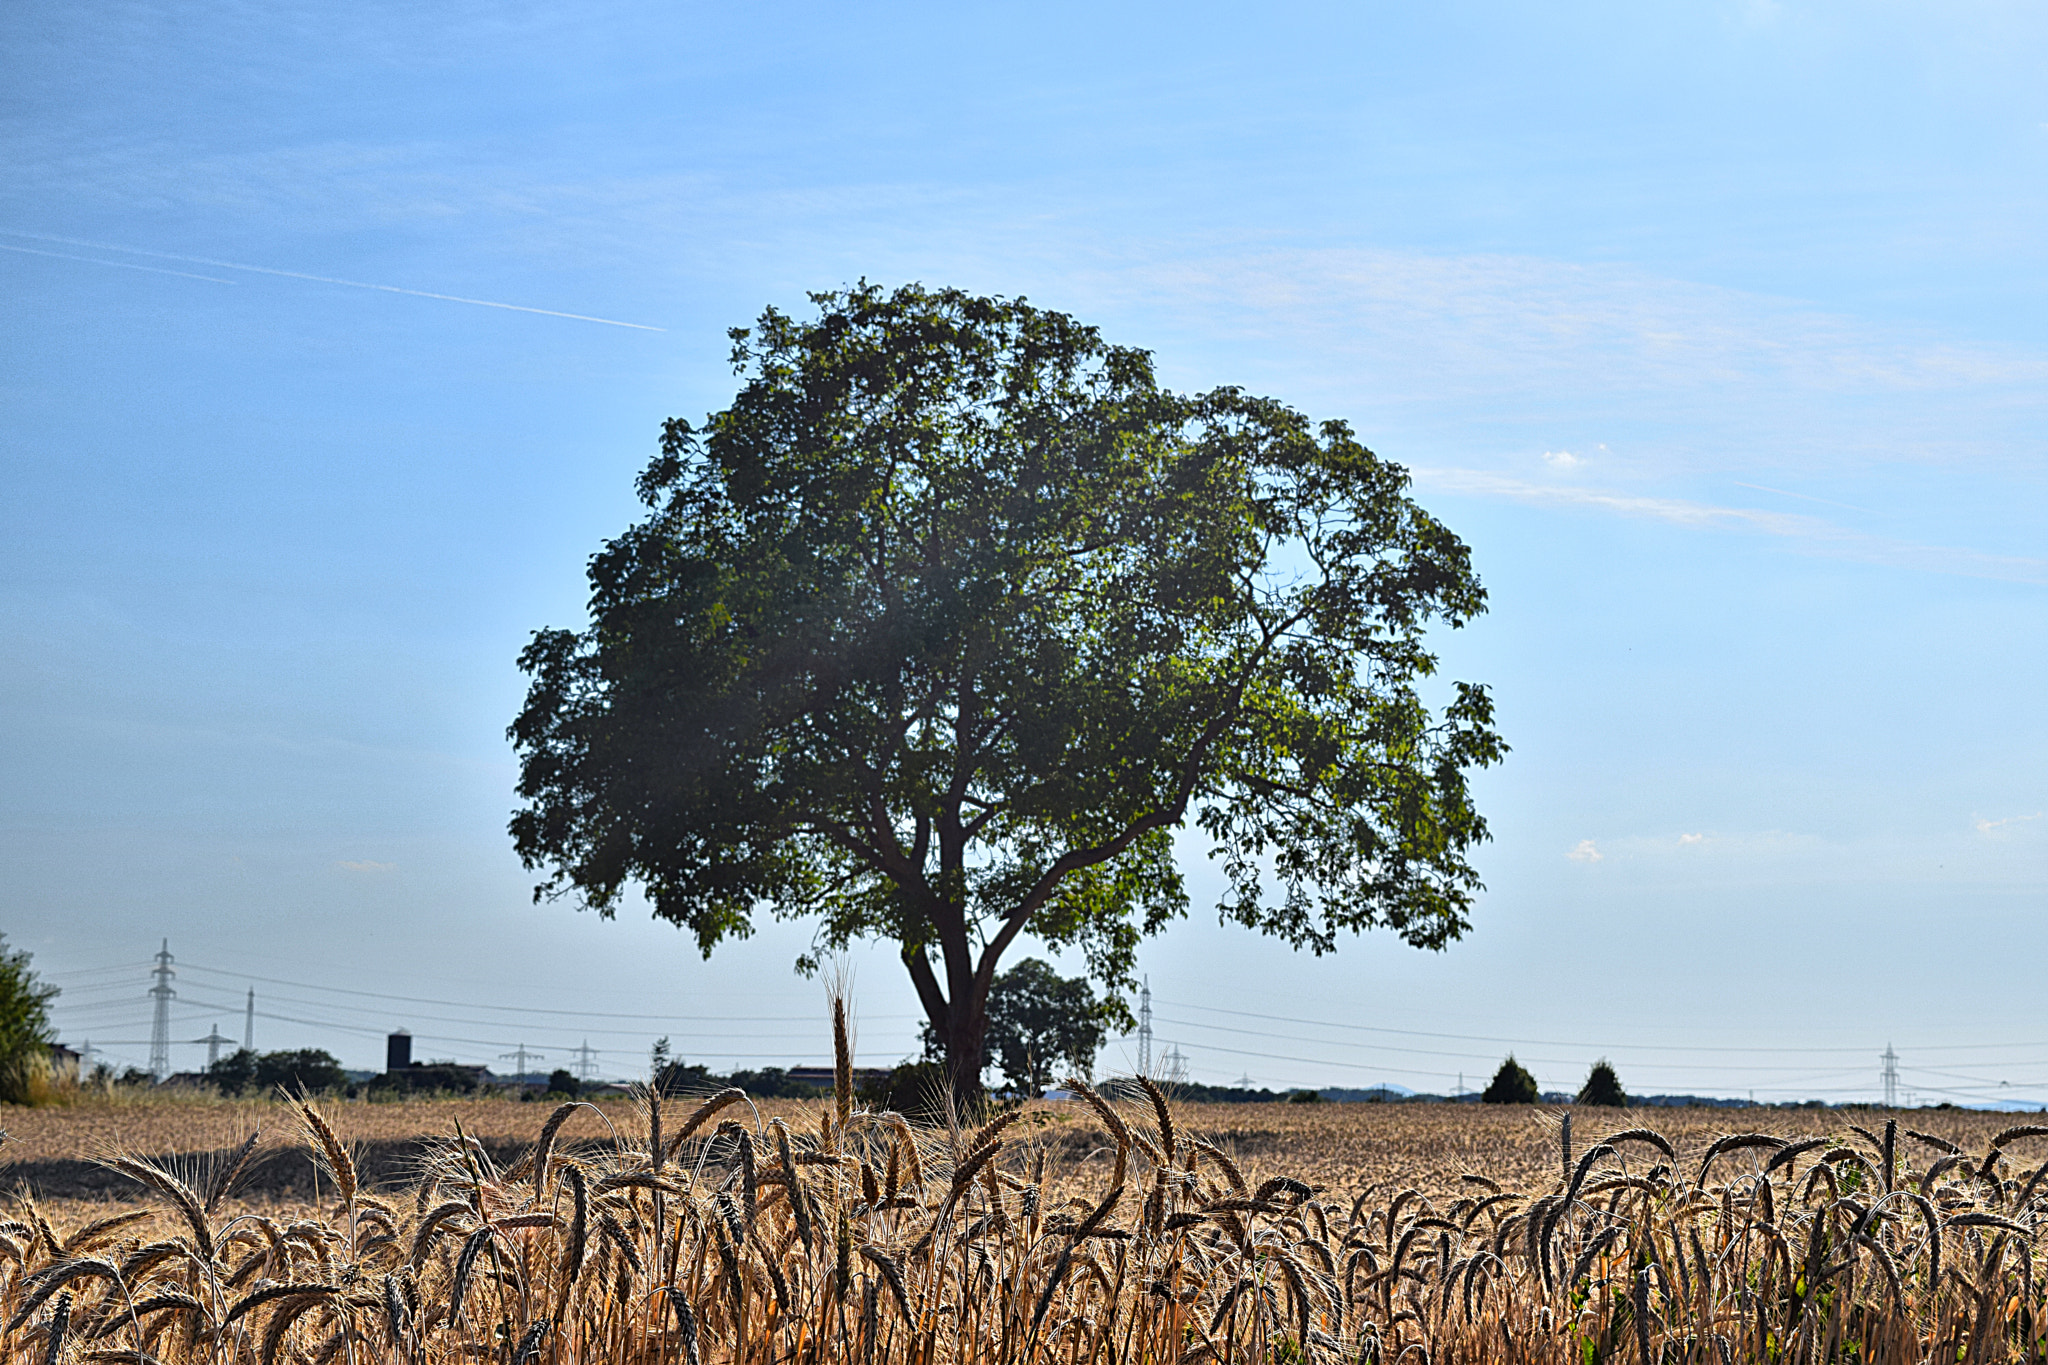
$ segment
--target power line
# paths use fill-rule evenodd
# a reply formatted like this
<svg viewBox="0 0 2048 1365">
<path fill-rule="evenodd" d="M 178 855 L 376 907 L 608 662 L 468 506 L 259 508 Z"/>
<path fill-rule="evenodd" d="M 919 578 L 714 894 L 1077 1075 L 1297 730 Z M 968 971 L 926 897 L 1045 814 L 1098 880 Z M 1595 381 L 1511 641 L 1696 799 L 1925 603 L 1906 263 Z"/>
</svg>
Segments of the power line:
<svg viewBox="0 0 2048 1365">
<path fill-rule="evenodd" d="M 1423 1070 L 1393 1066 L 1339 1061 L 1233 1048 L 1206 1043 L 1201 1045 L 1204 1050 L 1274 1061 L 1283 1061 L 1318 1067 L 1336 1067 L 1368 1073 L 1389 1073 L 1443 1079 L 1448 1073 L 1436 1070 Z M 1816 1073 L 1809 1079 L 1820 1080 L 1868 1074 L 1860 1068 L 1850 1070 Z M 1768 1093 L 1799 1093 L 1786 1084 L 1772 1088 Z M 1792 1077 L 1781 1080 L 1795 1081 L 1801 1078 Z"/>
<path fill-rule="evenodd" d="M 139 998 L 146 994 L 146 981 L 151 968 L 144 967 L 126 975 L 122 979 L 85 986 L 63 986 L 53 998 L 53 1004 L 73 1004 L 123 998 Z"/>
<path fill-rule="evenodd" d="M 269 984 L 316 993 L 314 998 L 283 994 L 267 997 L 271 1003 L 302 1006 L 302 1013 L 262 1012 L 265 1019 L 371 1038 L 383 1037 L 387 1028 L 362 1022 L 366 1016 L 389 1013 L 351 1000 L 405 1004 L 407 1017 L 466 1026 L 466 1035 L 420 1035 L 421 1041 L 497 1054 L 497 1050 L 514 1046 L 517 1032 L 566 1032 L 573 1020 L 647 1021 L 655 1025 L 720 1024 L 742 1026 L 742 1032 L 707 1034 L 687 1040 L 706 1054 L 738 1061 L 789 1061 L 789 1054 L 820 1045 L 815 1031 L 788 1038 L 796 1046 L 783 1053 L 726 1053 L 718 1043 L 778 1041 L 754 1026 L 779 1023 L 817 1026 L 818 1016 L 681 1015 L 595 1011 L 449 1000 L 322 985 L 185 963 L 179 972 Z M 1178 1007 L 1215 1016 L 1395 1038 L 1472 1042 L 1519 1047 L 1554 1047 L 1578 1051 L 1701 1052 L 1828 1056 L 1868 1052 L 1862 1048 L 1625 1043 L 1596 1048 L 1589 1044 L 1365 1025 L 1189 1003 Z M 157 956 L 156 987 L 125 999 L 58 999 L 52 1009 L 72 1030 L 89 1018 L 107 1032 L 128 1032 L 153 999 L 154 1013 L 177 1027 L 204 1022 L 216 1012 L 242 1007 L 247 1022 L 255 1017 L 253 986 L 246 1003 L 213 1000 L 209 982 L 170 992 L 167 942 Z M 1228 1024 L 1153 1017 L 1161 1022 L 1246 1039 L 1264 1039 L 1418 1058 L 1486 1059 L 1486 1055 L 1396 1042 L 1322 1038 Z M 1661 1061 L 1645 1058 L 1634 1063 L 1651 1072 L 1705 1075 L 1745 1072 L 1777 1072 L 1766 1094 L 1799 1094 L 1793 1087 L 1868 1075 L 1867 1071 L 1811 1070 L 1811 1066 L 1766 1062 Z M 1927 1093 L 2019 1099 L 2040 1082 L 2024 1076 L 2012 1084 L 2010 1075 L 1996 1079 L 1925 1067 L 1898 1068 L 1895 1052 L 1886 1082 L 1887 1099 L 1895 1102 L 1902 1075 L 1946 1078 L 1966 1086 L 1919 1085 Z M 1445 1081 L 1449 1072 L 1368 1061 L 1339 1061 L 1203 1043 L 1218 1053 L 1297 1065 Z M 589 1073 L 595 1053 L 587 1036 L 640 1037 L 646 1029 L 589 1027 L 580 1048 L 556 1040 L 550 1045 L 577 1058 L 578 1070 Z M 2048 1045 L 2021 1043 L 1932 1046 L 1918 1051 L 1938 1053 L 2021 1049 L 2048 1050 Z M 516 1017 L 487 1019 L 419 1013 L 418 1006 L 434 1006 Z M 148 969 L 147 962 L 63 974 L 70 980 Z M 107 980 L 76 986 L 77 994 L 91 997 L 125 988 L 122 982 Z M 1956 1059 L 1951 1066 L 2009 1071 L 2009 1063 Z M 1542 1065 L 1581 1065 L 1584 1059 L 1533 1056 L 1524 1059 Z M 540 1029 L 522 1029 L 518 1016 L 551 1020 Z M 172 1041 L 152 1019 L 151 1033 L 164 1038 L 164 1069 Z M 111 1046 L 142 1046 L 143 1039 L 99 1039 Z M 882 1015 L 869 1018 L 888 1021 L 916 1016 Z M 467 1033 L 493 1034 L 503 1030 L 507 1037 L 473 1037 Z M 151 1037 L 152 1063 L 156 1063 L 157 1036 Z M 170 999 L 187 1008 L 169 1013 Z M 207 1041 L 220 1037 L 216 1023 Z M 2015 1058 L 2023 1070 L 2032 1062 Z"/>
<path fill-rule="evenodd" d="M 521 1022 L 516 1020 L 483 1020 L 406 1010 L 403 1017 L 409 1021 L 425 1020 L 466 1025 L 487 1030 L 510 1027 Z M 343 1003 L 272 994 L 266 1000 L 302 1005 L 317 1010 L 337 1010 L 360 1011 L 360 1007 Z M 645 1036 L 647 1029 L 594 1028 L 587 1031 L 596 1034 L 636 1038 Z M 821 1020 L 805 1019 L 803 1023 L 809 1026 L 804 1036 L 816 1036 L 820 1033 Z M 767 1036 L 757 1028 L 747 1028 L 739 1035 L 754 1039 Z M 188 991 L 186 999 L 203 999 Z M 228 1005 L 218 1004 L 216 1008 L 227 1009 Z M 730 1021 L 744 1024 L 744 1019 Z M 353 1016 L 359 1018 L 363 1015 L 358 1012 Z"/>
<path fill-rule="evenodd" d="M 265 1010 L 254 1012 L 264 1019 L 347 1033 L 365 1038 L 381 1038 L 388 1034 L 382 1027 L 328 1018 L 314 1018 Z M 479 1049 L 491 1053 L 517 1040 L 513 1038 L 480 1038 L 457 1035 L 414 1034 L 421 1041 Z M 794 1048 L 774 1053 L 732 1052 L 713 1047 L 703 1050 L 717 1057 L 745 1061 L 788 1061 L 793 1053 L 814 1060 L 824 1059 L 825 1053 Z M 176 1016 L 172 1022 L 182 1024 L 209 1017 L 205 1013 Z M 823 1046 L 820 1035 L 814 1033 L 801 1040 L 814 1049 Z M 101 1039 L 111 1045 L 140 1044 L 142 1040 Z M 763 1040 L 757 1031 L 738 1036 L 753 1040 Z M 188 995 L 182 998 L 189 1001 L 198 998 Z M 727 1041 L 721 1037 L 710 1041 Z"/>
<path fill-rule="evenodd" d="M 1172 1007 L 1276 1022 L 1293 1023 L 1327 1028 L 1417 1037 L 1507 1044 L 1513 1046 L 1595 1047 L 1599 1050 L 1689 1051 L 1868 1054 L 1866 1047 L 1809 1047 L 1789 1045 L 1753 1045 L 1626 1043 L 1588 1044 L 1583 1042 L 1517 1038 L 1412 1030 L 1251 1012 L 1189 1002 L 1160 1001 Z M 2011 1043 L 1981 1043 L 1919 1047 L 1918 1051 L 1973 1051 L 1994 1048 L 2048 1051 L 2048 1042 L 2019 1042 Z"/>
<path fill-rule="evenodd" d="M 319 1011 L 339 1011 L 352 1018 L 364 1018 L 364 1007 L 346 1002 L 274 994 L 266 997 L 268 1001 L 300 1005 Z M 521 1021 L 504 1019 L 480 1019 L 405 1011 L 404 1017 L 462 1024 L 489 1030 L 515 1028 Z M 730 1023 L 741 1027 L 738 1036 L 757 1038 L 765 1036 L 761 1028 L 750 1026 L 757 1021 L 776 1022 L 778 1017 L 705 1017 L 707 1022 Z M 188 989 L 181 999 L 200 1002 L 218 1011 L 240 1007 L 202 993 L 215 988 L 203 983 L 197 990 Z M 809 1026 L 803 1036 L 818 1036 L 821 1020 L 811 1017 L 779 1017 L 784 1022 Z M 595 1028 L 591 1032 L 626 1037 L 641 1037 L 647 1029 Z M 676 1022 L 677 1016 L 649 1016 L 667 1022 Z M 910 1017 L 895 1015 L 867 1017 L 882 1020 Z M 105 1006 L 87 1006 L 83 1008 L 120 1007 L 120 1002 L 108 1002 Z M 265 1011 L 265 1017 L 285 1018 Z M 377 1014 L 389 1017 L 386 1011 L 378 1009 Z M 548 1026 L 563 1027 L 558 1021 Z"/>
<path fill-rule="evenodd" d="M 382 1038 L 388 1032 L 381 1027 L 327 1018 L 316 1018 L 270 1011 L 256 1011 L 264 1019 L 347 1033 L 364 1038 Z M 416 1032 L 415 1037 L 422 1041 L 479 1049 L 491 1054 L 517 1039 L 512 1037 L 482 1038 L 459 1035 L 437 1035 Z M 716 1047 L 705 1047 L 702 1052 L 721 1058 L 745 1061 L 788 1061 L 793 1053 L 815 1060 L 824 1058 L 825 1053 L 795 1048 L 773 1053 L 735 1052 Z M 812 1034 L 791 1042 L 802 1042 L 812 1048 L 821 1047 L 820 1035 Z M 192 1022 L 205 1016 L 179 1016 L 174 1022 Z M 758 1032 L 738 1036 L 751 1040 L 763 1040 Z M 701 1041 L 721 1042 L 733 1037 L 729 1035 Z M 114 1044 L 136 1040 L 101 1040 Z"/>
<path fill-rule="evenodd" d="M 404 1003 L 527 1014 L 551 1015 L 574 1018 L 603 1018 L 641 1020 L 660 1022 L 815 1022 L 827 1017 L 824 1013 L 786 1016 L 750 1016 L 732 1015 L 696 1016 L 661 1013 L 626 1013 L 560 1009 L 523 1005 L 505 1005 L 482 1002 L 444 1000 L 327 986 L 188 964 L 187 970 L 270 984 Z M 870 1019 L 903 1018 L 911 1016 L 865 1016 Z"/>
<path fill-rule="evenodd" d="M 149 969 L 151 959 L 145 959 L 101 967 L 44 972 L 38 972 L 38 976 L 54 981 L 66 981 L 89 976 L 124 974 L 132 975 Z"/>
<path fill-rule="evenodd" d="M 1246 1029 L 1240 1027 L 1161 1017 L 1160 1022 L 1236 1035 L 1333 1046 L 1350 1046 L 1340 1041 Z M 1660 1070 L 1695 1071 L 1806 1071 L 1809 1066 L 1752 1063 L 1644 1062 L 1644 1066 Z M 1437 1056 L 1469 1060 L 1492 1060 L 1489 1054 L 1408 1047 L 1395 1044 L 1375 1043 L 1368 1045 L 1377 1050 L 1423 1056 Z M 1567 1058 L 1524 1056 L 1521 1060 L 1540 1064 L 1574 1066 L 1584 1064 L 1585 1057 Z M 1587 1046 L 1586 1051 L 1599 1050 Z"/>
<path fill-rule="evenodd" d="M 1993 1079 L 1926 1067 L 1902 1067 L 1902 1074 L 1938 1076 L 1988 1085 L 2013 1084 L 2026 1087 L 2048 1085 L 2048 1076 L 2028 1078 L 2015 1082 L 2009 1075 Z"/>
</svg>

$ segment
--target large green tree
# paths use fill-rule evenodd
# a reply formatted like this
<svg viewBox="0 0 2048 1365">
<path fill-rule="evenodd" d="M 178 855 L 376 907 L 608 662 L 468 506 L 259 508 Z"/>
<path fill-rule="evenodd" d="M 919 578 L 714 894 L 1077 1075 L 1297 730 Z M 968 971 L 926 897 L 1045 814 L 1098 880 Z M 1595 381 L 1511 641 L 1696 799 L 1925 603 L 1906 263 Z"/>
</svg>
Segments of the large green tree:
<svg viewBox="0 0 2048 1365">
<path fill-rule="evenodd" d="M 972 1088 L 982 1065 L 986 998 L 1001 958 L 1021 936 L 1082 951 L 1095 978 L 1128 989 L 1138 941 L 1187 911 L 1172 839 L 1192 821 L 1228 874 L 1220 916 L 1322 954 L 1346 932 L 1382 926 L 1436 949 L 1462 934 L 1477 878 L 1465 855 L 1486 834 L 1466 777 L 1504 752 L 1483 687 L 1445 685 L 1434 709 L 1419 687 L 1435 667 L 1423 631 L 1484 610 L 1465 544 L 1406 496 L 1407 474 L 1359 445 L 1348 428 L 1227 387 L 1188 396 L 1159 387 L 1147 352 L 1105 344 L 1094 328 L 1018 300 L 865 286 L 813 297 L 819 316 L 803 321 L 774 310 L 731 334 L 740 393 L 701 427 L 673 418 L 637 487 L 650 512 L 591 559 L 589 627 L 538 632 L 520 658 L 531 688 L 510 733 L 523 762 L 513 840 L 540 887 L 610 914 L 633 886 L 708 953 L 763 914 L 817 919 L 819 951 L 874 937 L 897 944 L 957 1087 Z"/>
<path fill-rule="evenodd" d="M 1009 1086 L 1027 1095 L 1036 1095 L 1065 1073 L 1087 1079 L 1111 1026 L 1130 1027 L 1129 1011 L 1116 996 L 1098 997 L 1086 979 L 1062 977 L 1043 959 L 1027 958 L 994 977 L 985 1004 L 984 1062 L 998 1066 Z M 944 1041 L 927 1021 L 923 1034 L 929 1059 L 944 1060 Z"/>
</svg>

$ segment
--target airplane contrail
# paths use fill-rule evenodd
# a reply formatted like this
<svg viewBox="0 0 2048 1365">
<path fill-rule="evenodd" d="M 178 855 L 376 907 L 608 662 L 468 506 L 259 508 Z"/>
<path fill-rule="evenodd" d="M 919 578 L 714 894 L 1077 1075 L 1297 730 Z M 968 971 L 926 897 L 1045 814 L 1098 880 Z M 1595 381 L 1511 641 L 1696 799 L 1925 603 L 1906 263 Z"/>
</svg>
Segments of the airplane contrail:
<svg viewBox="0 0 2048 1365">
<path fill-rule="evenodd" d="M 151 272 L 232 285 L 235 281 L 190 272 L 124 262 L 109 261 L 64 253 L 29 248 L 0 243 L 0 249 L 52 258 Z"/>
<path fill-rule="evenodd" d="M 602 324 L 637 330 L 664 332 L 666 328 L 568 312 L 324 276 L 274 268 L 19 231 L 0 229 L 6 235 L 59 244 L 105 250 L 336 285 Z M 176 275 L 187 272 L 165 271 Z M 97 262 L 103 264 L 122 264 L 115 262 Z"/>
</svg>

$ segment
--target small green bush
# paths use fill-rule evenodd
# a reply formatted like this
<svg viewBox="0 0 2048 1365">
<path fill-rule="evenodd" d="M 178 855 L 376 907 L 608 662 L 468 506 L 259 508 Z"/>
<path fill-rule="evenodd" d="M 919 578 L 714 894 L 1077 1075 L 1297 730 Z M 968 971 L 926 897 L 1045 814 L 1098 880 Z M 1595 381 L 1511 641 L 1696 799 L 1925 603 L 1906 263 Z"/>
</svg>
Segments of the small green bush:
<svg viewBox="0 0 2048 1365">
<path fill-rule="evenodd" d="M 947 1084 L 945 1064 L 938 1061 L 905 1062 L 882 1075 L 858 1086 L 858 1099 L 870 1108 L 892 1110 L 912 1118 L 929 1120 L 942 1115 Z"/>
<path fill-rule="evenodd" d="M 1539 1094 L 1537 1085 L 1532 1075 L 1515 1060 L 1511 1053 L 1496 1073 L 1480 1097 L 1482 1102 L 1497 1104 L 1532 1104 L 1538 1101 Z"/>
<path fill-rule="evenodd" d="M 1610 1107 L 1626 1107 L 1629 1101 L 1613 1066 L 1604 1058 L 1593 1065 L 1585 1082 L 1577 1094 L 1575 1103 L 1582 1105 Z"/>
</svg>

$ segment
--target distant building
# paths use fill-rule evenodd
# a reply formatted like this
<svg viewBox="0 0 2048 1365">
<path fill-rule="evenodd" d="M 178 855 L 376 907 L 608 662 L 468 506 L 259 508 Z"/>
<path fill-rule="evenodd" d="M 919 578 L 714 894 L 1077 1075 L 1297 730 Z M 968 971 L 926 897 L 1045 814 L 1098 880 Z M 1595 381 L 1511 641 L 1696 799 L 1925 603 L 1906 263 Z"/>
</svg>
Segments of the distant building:
<svg viewBox="0 0 2048 1365">
<path fill-rule="evenodd" d="M 789 1080 L 812 1086 L 822 1091 L 831 1091 L 835 1084 L 835 1068 L 823 1066 L 799 1066 L 790 1068 L 785 1073 Z M 852 1069 L 852 1077 L 856 1088 L 868 1083 L 878 1083 L 887 1079 L 891 1073 L 885 1068 L 857 1068 Z"/>
<path fill-rule="evenodd" d="M 51 1043 L 49 1047 L 50 1061 L 54 1077 L 60 1081 L 77 1081 L 82 1073 L 83 1053 L 58 1043 Z"/>
</svg>

